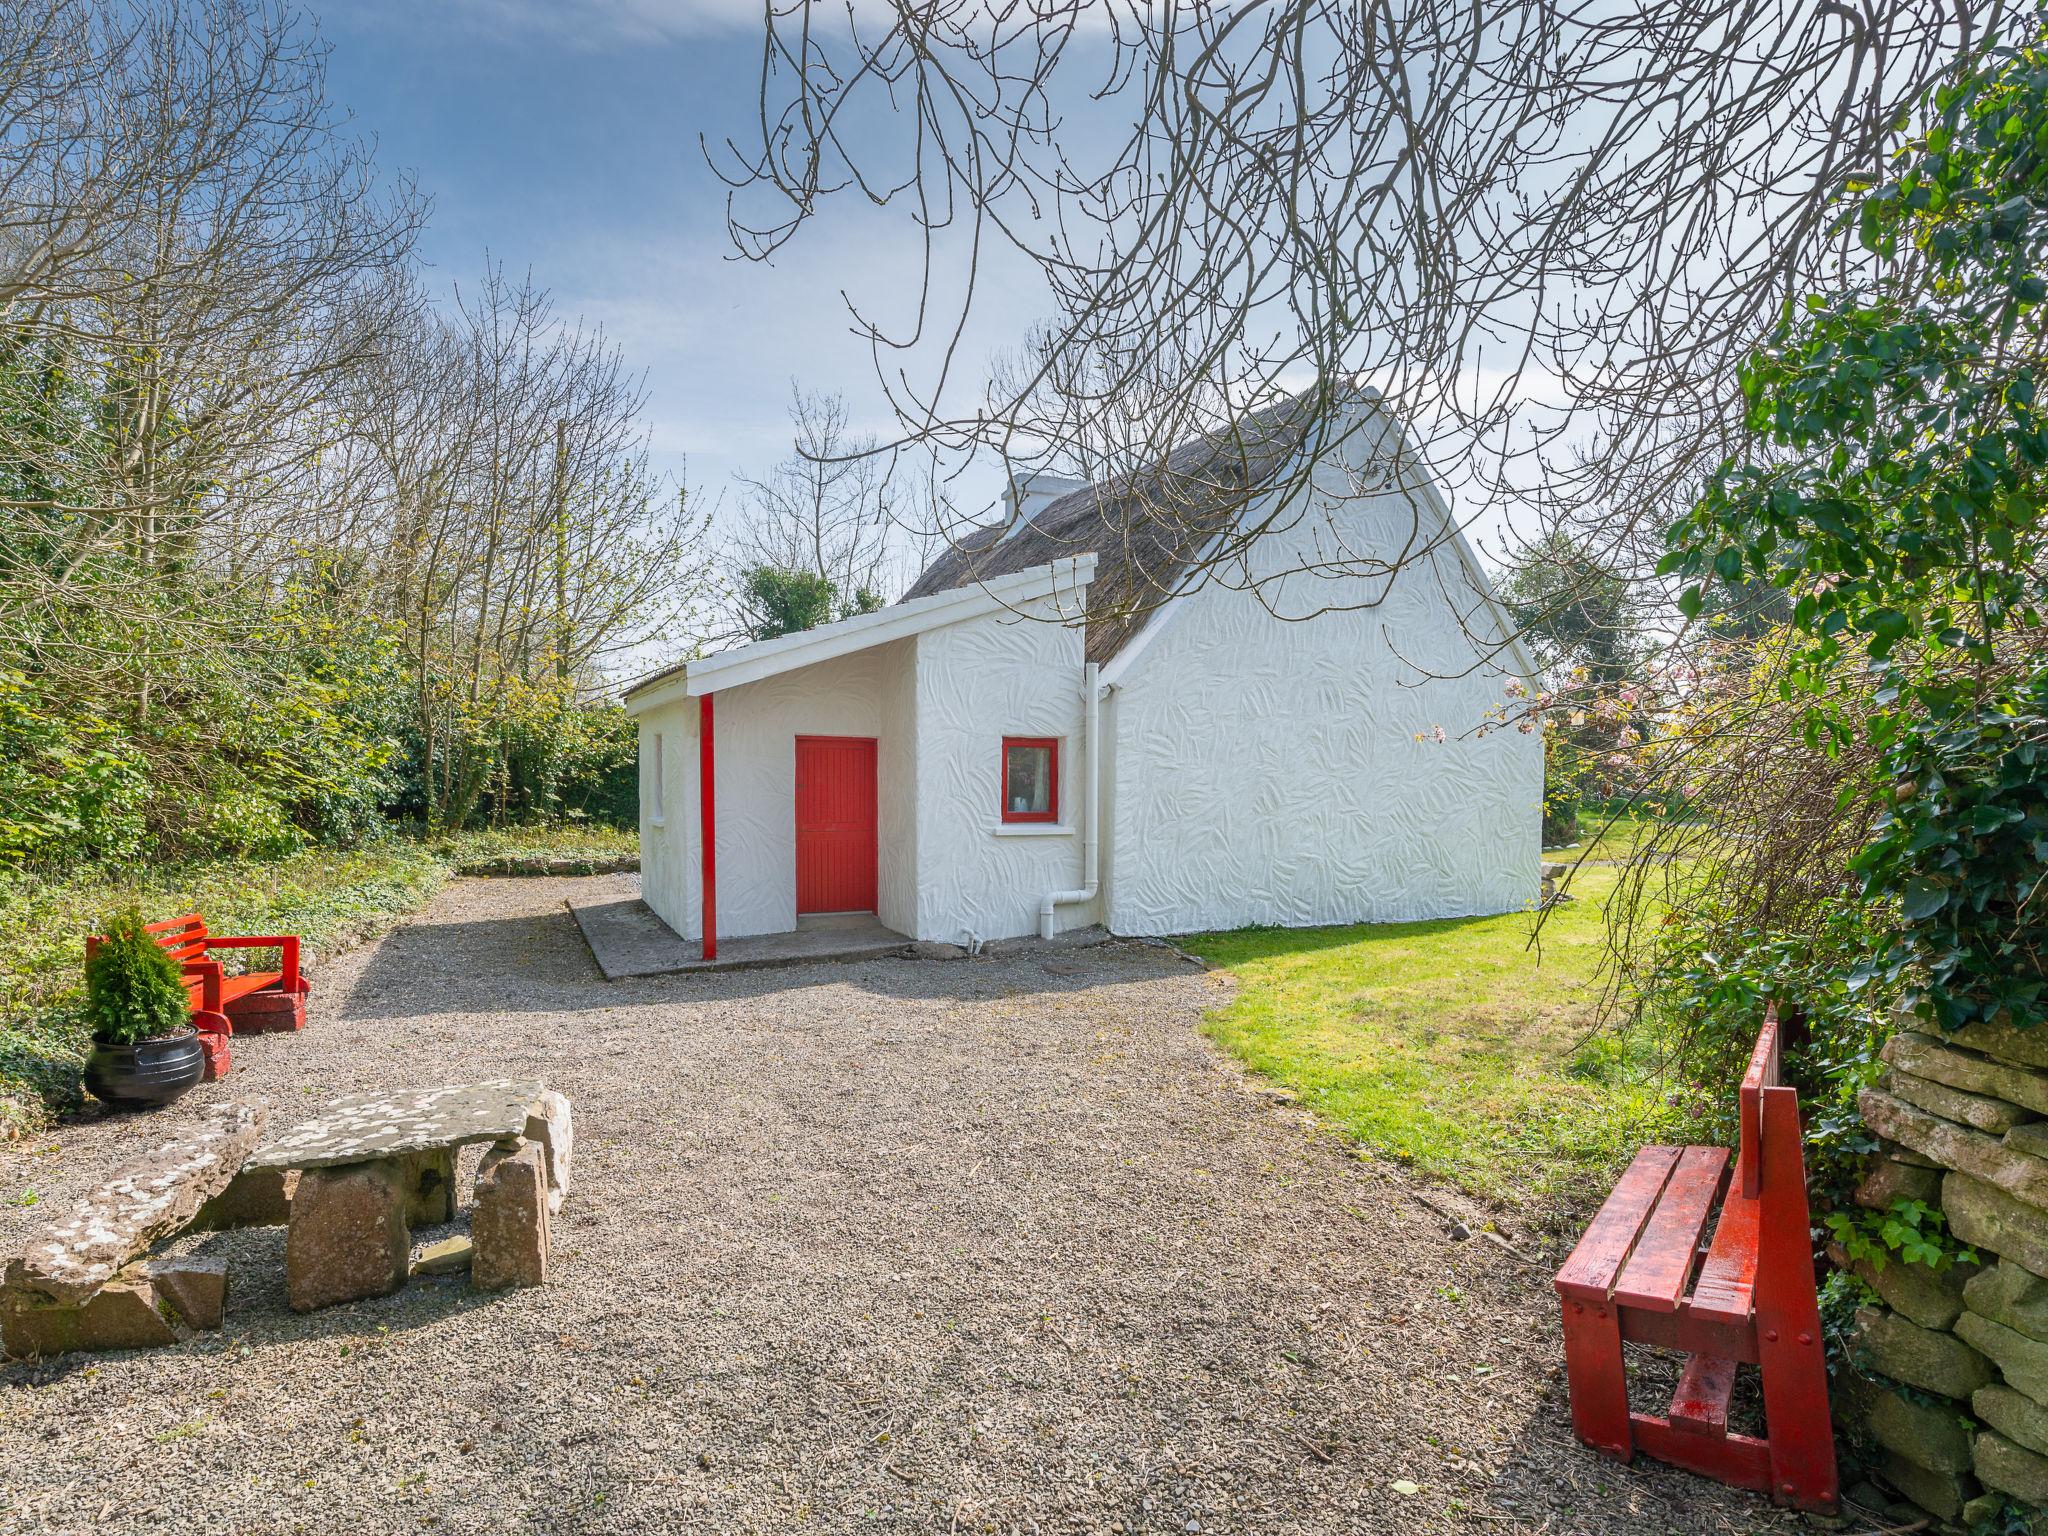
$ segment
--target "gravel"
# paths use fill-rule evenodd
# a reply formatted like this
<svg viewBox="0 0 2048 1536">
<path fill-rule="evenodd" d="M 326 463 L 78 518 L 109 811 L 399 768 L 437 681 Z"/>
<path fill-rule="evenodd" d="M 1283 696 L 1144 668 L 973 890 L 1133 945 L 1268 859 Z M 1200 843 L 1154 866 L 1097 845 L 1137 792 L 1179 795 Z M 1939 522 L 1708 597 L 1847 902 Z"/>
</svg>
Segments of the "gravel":
<svg viewBox="0 0 2048 1536">
<path fill-rule="evenodd" d="M 343 1092 L 511 1075 L 540 1077 L 575 1101 L 576 1167 L 546 1289 L 478 1297 L 461 1277 L 417 1280 L 398 1295 L 297 1317 L 283 1305 L 281 1230 L 183 1240 L 234 1262 L 227 1328 L 171 1348 L 0 1368 L 0 1530 L 123 1532 L 440 1531 L 1424 1532 L 1703 1533 L 1794 1529 L 1758 1500 L 1647 1462 L 1625 1470 L 1586 1454 L 1569 1436 L 1547 1255 L 1448 1235 L 1488 1213 L 1346 1149 L 1208 1045 L 1197 1022 L 1227 986 L 1158 946 L 1125 943 L 949 962 L 904 960 L 604 983 L 562 907 L 570 879 L 458 881 L 411 925 L 320 970 L 305 1033 L 236 1039 L 234 1075 L 145 1120 L 105 1118 L 0 1153 L 0 1248 L 9 1251 L 149 1133 L 229 1096 L 266 1100 L 286 1126 Z"/>
</svg>

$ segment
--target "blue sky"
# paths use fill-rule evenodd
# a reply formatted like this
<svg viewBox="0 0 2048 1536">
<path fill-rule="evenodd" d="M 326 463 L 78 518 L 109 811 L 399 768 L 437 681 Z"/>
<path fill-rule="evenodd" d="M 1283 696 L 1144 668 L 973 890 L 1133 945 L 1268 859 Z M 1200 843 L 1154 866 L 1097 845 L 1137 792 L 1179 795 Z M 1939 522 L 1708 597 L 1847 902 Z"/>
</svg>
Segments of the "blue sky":
<svg viewBox="0 0 2048 1536">
<path fill-rule="evenodd" d="M 743 138 L 757 111 L 760 7 L 735 0 L 334 0 L 319 16 L 330 45 L 329 91 L 376 146 L 383 169 L 411 171 L 435 204 L 422 249 L 435 288 L 475 281 L 488 255 L 552 290 L 563 313 L 601 324 L 648 383 L 648 416 L 658 468 L 687 477 L 707 497 L 728 492 L 734 471 L 761 472 L 787 453 L 789 382 L 845 393 L 859 425 L 884 433 L 892 426 L 866 343 L 853 336 L 841 289 L 851 283 L 865 302 L 887 292 L 891 267 L 902 269 L 906 294 L 917 284 L 917 250 L 904 216 L 841 197 L 771 265 L 734 261 L 724 222 L 724 189 L 705 163 L 699 136 Z M 975 334 L 979 355 L 1013 343 L 1038 311 L 1031 284 L 1011 285 Z M 963 507 L 993 496 L 994 473 L 961 483 Z"/>
</svg>

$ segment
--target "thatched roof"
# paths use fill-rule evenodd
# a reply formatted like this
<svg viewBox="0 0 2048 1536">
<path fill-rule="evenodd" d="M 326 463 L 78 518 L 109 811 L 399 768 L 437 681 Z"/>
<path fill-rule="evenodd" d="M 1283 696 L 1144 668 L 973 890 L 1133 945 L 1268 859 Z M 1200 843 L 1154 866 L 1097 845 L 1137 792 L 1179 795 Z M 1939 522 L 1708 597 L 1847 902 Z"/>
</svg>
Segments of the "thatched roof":
<svg viewBox="0 0 2048 1536">
<path fill-rule="evenodd" d="M 1089 590 L 1085 653 L 1087 660 L 1106 663 L 1136 634 L 1152 611 L 1177 593 L 1206 548 L 1238 519 L 1251 494 L 1279 477 L 1319 413 L 1313 390 L 1248 414 L 1225 429 L 1174 448 L 1155 470 L 1102 482 L 1059 497 L 1006 537 L 1007 523 L 974 529 L 936 557 L 906 594 L 909 600 L 1090 552 L 1099 558 Z"/>
</svg>

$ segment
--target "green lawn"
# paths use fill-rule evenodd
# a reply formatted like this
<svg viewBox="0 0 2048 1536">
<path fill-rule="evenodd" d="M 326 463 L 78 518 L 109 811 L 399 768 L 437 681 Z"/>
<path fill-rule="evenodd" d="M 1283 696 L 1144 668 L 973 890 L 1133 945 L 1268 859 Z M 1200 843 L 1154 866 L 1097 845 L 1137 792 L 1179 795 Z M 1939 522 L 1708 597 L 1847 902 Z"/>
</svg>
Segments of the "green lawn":
<svg viewBox="0 0 2048 1536">
<path fill-rule="evenodd" d="M 638 853 L 637 830 L 586 821 L 548 825 L 474 829 L 455 833 L 441 833 L 425 840 L 427 848 L 455 863 L 500 856 L 548 855 L 574 857 L 603 858 Z"/>
<path fill-rule="evenodd" d="M 1601 1177 L 1671 1125 L 1644 1048 L 1595 1029 L 1605 931 L 1601 907 L 1618 879 L 1613 866 L 1587 866 L 1572 881 L 1577 899 L 1555 913 L 1532 948 L 1532 914 L 1311 930 L 1253 929 L 1195 936 L 1184 947 L 1237 978 L 1236 997 L 1206 1020 L 1208 1034 L 1258 1072 L 1298 1092 L 1305 1103 L 1376 1155 L 1397 1159 L 1483 1195 L 1523 1206 L 1605 1192 Z"/>
</svg>

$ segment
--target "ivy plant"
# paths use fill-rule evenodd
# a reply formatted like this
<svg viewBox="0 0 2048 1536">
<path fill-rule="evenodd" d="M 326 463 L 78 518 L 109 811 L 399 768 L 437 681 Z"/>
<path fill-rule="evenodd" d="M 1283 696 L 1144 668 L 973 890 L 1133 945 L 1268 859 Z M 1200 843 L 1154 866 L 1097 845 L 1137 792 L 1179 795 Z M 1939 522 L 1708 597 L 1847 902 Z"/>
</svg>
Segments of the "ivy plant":
<svg viewBox="0 0 2048 1536">
<path fill-rule="evenodd" d="M 1992 1018 L 2031 1027 L 2047 1012 L 2048 899 L 2032 899 L 2048 849 L 2048 668 L 2042 667 L 2040 573 L 2048 553 L 2048 388 L 2048 11 L 2040 12 L 2025 44 L 1989 47 L 1927 101 L 1925 129 L 1905 143 L 1884 178 L 1851 186 L 1843 214 L 1866 254 L 1852 282 L 1793 306 L 1741 374 L 1751 454 L 1724 464 L 1671 534 L 1661 571 L 1681 578 L 1680 611 L 1698 616 L 1715 582 L 1778 587 L 1793 599 L 1783 696 L 1803 703 L 1808 743 L 1830 749 L 1866 732 L 1888 788 L 1887 805 L 1851 872 L 1864 897 L 1894 913 L 1892 933 L 1861 974 L 1908 981 L 1910 1007 L 1945 1030 Z M 1840 681 L 1856 673 L 1871 708 L 1844 708 Z"/>
<path fill-rule="evenodd" d="M 1916 1199 L 1899 1199 L 1884 1211 L 1832 1211 L 1824 1219 L 1831 1235 L 1852 1261 L 1867 1262 L 1880 1273 L 1895 1256 L 1903 1263 L 1923 1265 L 1937 1273 L 1956 1263 L 1980 1263 L 1976 1250 L 1958 1242 L 1948 1233 L 1945 1213 L 1938 1207 Z"/>
</svg>

